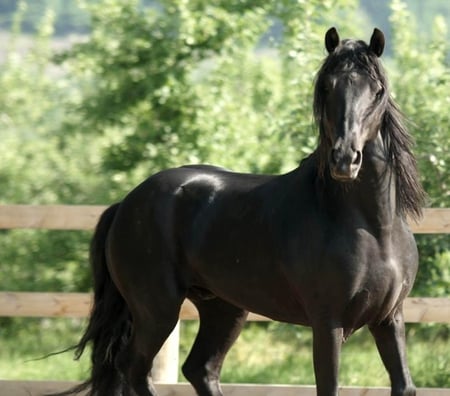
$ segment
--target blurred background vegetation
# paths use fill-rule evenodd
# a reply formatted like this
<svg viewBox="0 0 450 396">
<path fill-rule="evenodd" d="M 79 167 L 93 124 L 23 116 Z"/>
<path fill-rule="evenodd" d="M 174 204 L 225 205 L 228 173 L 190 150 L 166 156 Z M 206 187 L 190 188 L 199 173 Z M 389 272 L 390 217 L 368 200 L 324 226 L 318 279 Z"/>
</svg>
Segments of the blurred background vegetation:
<svg viewBox="0 0 450 396">
<path fill-rule="evenodd" d="M 450 207 L 450 54 L 449 38 L 450 4 L 444 0 L 381 0 L 300 0 L 175 0 L 153 1 L 123 0 L 74 1 L 70 0 L 21 1 L 5 0 L 0 5 L 0 204 L 108 204 L 121 199 L 128 190 L 147 176 L 163 168 L 190 163 L 210 163 L 241 171 L 277 173 L 287 171 L 314 149 L 317 140 L 311 112 L 313 79 L 325 54 L 322 37 L 329 26 L 337 26 L 342 37 L 369 38 L 374 25 L 384 29 L 388 44 L 384 58 L 395 98 L 410 121 L 410 129 L 417 142 L 415 150 L 431 207 Z M 87 262 L 88 232 L 9 230 L 0 232 L 0 290 L 21 291 L 88 291 L 91 285 Z M 313 383 L 308 331 L 279 324 L 251 324 L 225 367 L 225 381 Z M 49 359 L 40 366 L 21 362 L 76 342 L 83 324 L 75 321 L 0 318 L 0 378 L 84 378 L 87 361 L 78 367 L 61 357 Z M 414 376 L 419 386 L 450 386 L 449 325 L 408 325 Z M 450 235 L 418 235 L 417 239 L 421 253 L 420 268 L 413 295 L 436 297 L 450 295 Z M 387 384 L 385 374 L 376 376 L 367 363 L 381 364 L 364 331 L 347 345 L 348 365 L 344 354 L 343 383 L 365 385 Z M 264 347 L 249 370 L 245 370 L 249 351 L 258 351 L 258 347 L 240 345 L 247 340 Z M 187 349 L 195 325 L 183 325 L 183 350 Z M 362 350 L 367 351 L 363 363 L 355 363 Z M 306 364 L 298 361 L 301 350 L 306 350 Z M 374 370 L 384 373 L 381 365 Z M 269 344 L 274 353 L 267 353 Z"/>
</svg>

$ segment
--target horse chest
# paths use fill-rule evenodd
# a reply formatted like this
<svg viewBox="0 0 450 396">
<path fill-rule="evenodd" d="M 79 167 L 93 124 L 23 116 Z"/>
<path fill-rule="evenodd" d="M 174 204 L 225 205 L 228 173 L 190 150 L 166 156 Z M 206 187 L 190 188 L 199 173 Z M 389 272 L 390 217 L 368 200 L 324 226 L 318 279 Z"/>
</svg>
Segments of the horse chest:
<svg viewBox="0 0 450 396">
<path fill-rule="evenodd" d="M 365 229 L 345 231 L 337 230 L 333 237 L 323 238 L 321 251 L 318 246 L 309 245 L 309 250 L 316 248 L 320 254 L 310 254 L 307 260 L 302 262 L 299 252 L 303 252 L 309 244 L 297 242 L 296 253 L 291 255 L 290 271 L 287 277 L 290 281 L 292 290 L 309 310 L 311 318 L 324 312 L 329 312 L 329 316 L 336 315 L 335 320 L 347 322 L 347 328 L 357 328 L 367 323 L 381 320 L 388 317 L 401 300 L 410 289 L 415 274 L 414 265 L 410 266 L 406 265 L 408 260 L 414 261 L 414 257 L 406 257 L 400 253 L 410 246 L 396 246 L 390 238 L 379 239 Z M 404 245 L 403 240 L 395 242 Z"/>
</svg>

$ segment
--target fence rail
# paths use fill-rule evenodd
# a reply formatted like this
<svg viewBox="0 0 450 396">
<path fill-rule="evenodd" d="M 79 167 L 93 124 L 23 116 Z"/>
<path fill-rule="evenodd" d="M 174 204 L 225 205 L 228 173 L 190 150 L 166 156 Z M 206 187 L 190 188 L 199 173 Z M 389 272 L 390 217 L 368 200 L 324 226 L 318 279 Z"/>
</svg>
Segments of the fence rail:
<svg viewBox="0 0 450 396">
<path fill-rule="evenodd" d="M 91 303 L 91 293 L 55 293 L 23 292 L 0 292 L 0 317 L 84 317 L 89 314 Z M 429 298 L 417 297 L 415 298 L 406 298 L 404 305 L 404 309 L 405 321 L 412 323 L 450 323 L 450 298 Z M 180 320 L 198 320 L 198 314 L 194 305 L 187 299 L 181 307 L 180 316 Z M 270 319 L 257 314 L 250 313 L 248 321 L 269 321 Z"/>
<path fill-rule="evenodd" d="M 89 230 L 94 228 L 99 216 L 106 208 L 106 206 L 96 205 L 0 205 L 0 229 L 11 229 L 16 228 L 39 229 L 70 230 Z M 417 234 L 440 233 L 450 233 L 450 208 L 425 208 L 423 218 L 417 223 L 411 220 L 410 225 L 413 232 Z"/>
<path fill-rule="evenodd" d="M 86 205 L 48 205 L 44 206 L 34 205 L 0 205 L 0 229 L 17 229 L 90 230 L 94 228 L 100 214 L 105 210 L 106 206 Z M 84 317 L 88 315 L 91 304 L 91 293 L 60 293 L 14 292 L 0 292 L 0 316 L 16 317 L 20 316 L 41 317 Z M 450 298 L 407 298 L 404 304 L 405 319 L 409 322 L 430 323 L 450 323 Z M 314 386 L 227 384 L 223 386 L 226 395 L 269 396 L 292 396 L 300 394 L 306 396 L 316 395 Z M 75 383 L 59 381 L 0 381 L 0 396 L 31 396 L 65 390 Z M 450 234 L 450 209 L 433 208 L 424 210 L 424 217 L 419 223 L 409 222 L 414 233 L 443 233 Z M 389 388 L 368 387 L 340 387 L 340 396 L 386 396 L 390 394 Z M 167 384 L 158 384 L 157 388 L 161 396 L 177 395 L 182 396 L 194 396 L 192 388 L 188 384 L 169 383 Z M 198 314 L 193 304 L 186 300 L 180 312 L 180 320 L 198 320 Z M 422 388 L 417 393 L 421 396 L 450 396 L 450 389 Z M 173 372 L 166 375 L 160 375 L 161 379 L 172 377 L 177 368 L 169 358 L 160 372 L 167 370 Z M 270 319 L 251 313 L 248 320 L 263 321 Z M 174 342 L 178 344 L 178 337 L 173 337 Z"/>
</svg>

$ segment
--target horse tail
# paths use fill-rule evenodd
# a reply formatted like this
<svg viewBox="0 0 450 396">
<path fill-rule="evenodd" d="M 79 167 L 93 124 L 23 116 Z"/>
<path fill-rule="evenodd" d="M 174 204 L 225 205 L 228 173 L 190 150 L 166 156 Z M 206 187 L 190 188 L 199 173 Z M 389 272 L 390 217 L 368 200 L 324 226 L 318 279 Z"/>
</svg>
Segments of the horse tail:
<svg viewBox="0 0 450 396">
<path fill-rule="evenodd" d="M 116 367 L 116 359 L 119 353 L 123 350 L 129 339 L 131 330 L 131 323 L 130 314 L 124 299 L 113 282 L 107 267 L 105 251 L 107 236 L 120 204 L 120 202 L 109 207 L 101 216 L 91 241 L 90 250 L 90 261 L 94 283 L 94 296 L 92 309 L 87 327 L 84 334 L 78 344 L 74 348 L 76 361 L 80 358 L 88 345 L 92 345 L 91 359 L 92 366 L 90 379 L 75 387 L 65 392 L 56 395 L 60 396 L 69 395 L 85 391 L 89 388 L 88 396 L 107 395 L 115 395 L 120 385 L 120 374 Z"/>
</svg>

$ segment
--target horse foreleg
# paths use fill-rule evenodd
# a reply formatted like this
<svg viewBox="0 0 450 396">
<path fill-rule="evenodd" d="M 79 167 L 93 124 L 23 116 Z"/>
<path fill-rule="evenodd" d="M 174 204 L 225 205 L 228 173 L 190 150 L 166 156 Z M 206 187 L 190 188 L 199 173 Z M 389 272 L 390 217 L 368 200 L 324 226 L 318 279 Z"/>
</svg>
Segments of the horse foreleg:
<svg viewBox="0 0 450 396">
<path fill-rule="evenodd" d="M 313 353 L 314 369 L 316 381 L 317 396 L 337 396 L 338 392 L 338 375 L 340 358 L 340 354 L 343 338 L 343 329 L 338 326 L 334 326 L 321 323 L 313 328 Z"/>
<path fill-rule="evenodd" d="M 371 332 L 375 339 L 377 347 L 385 367 L 389 375 L 391 383 L 391 396 L 414 396 L 416 392 L 408 367 L 406 355 L 405 329 L 403 315 L 400 309 L 393 318 L 378 325 L 373 325 L 369 327 Z"/>
</svg>

